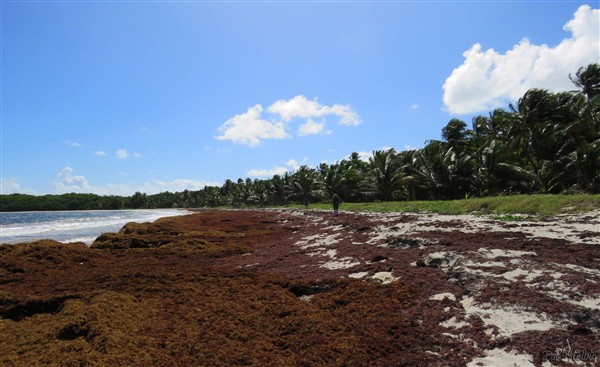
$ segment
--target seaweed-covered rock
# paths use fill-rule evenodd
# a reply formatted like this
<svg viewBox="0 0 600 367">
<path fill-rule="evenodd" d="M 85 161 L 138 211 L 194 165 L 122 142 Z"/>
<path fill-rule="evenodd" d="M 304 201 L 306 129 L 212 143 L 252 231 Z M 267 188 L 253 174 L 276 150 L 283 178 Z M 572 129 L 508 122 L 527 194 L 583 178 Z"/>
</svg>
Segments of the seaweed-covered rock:
<svg viewBox="0 0 600 367">
<path fill-rule="evenodd" d="M 163 240 L 148 238 L 148 236 L 143 236 L 129 235 L 118 233 L 105 233 L 98 237 L 91 246 L 92 248 L 101 249 L 116 249 L 139 248 L 143 248 L 160 247 L 161 244 L 168 243 L 168 240 Z"/>
<path fill-rule="evenodd" d="M 423 264 L 428 267 L 439 268 L 452 267 L 458 265 L 462 261 L 461 257 L 455 254 L 447 252 L 435 252 L 427 255 L 423 258 Z"/>
<path fill-rule="evenodd" d="M 88 246 L 81 242 L 69 243 L 63 243 L 51 240 L 41 240 L 30 243 L 24 243 L 13 245 L 0 245 L 0 275 L 4 275 L 15 277 L 27 272 L 42 268 L 49 264 L 61 267 L 67 267 L 74 263 L 84 263 L 97 256 L 95 252 L 90 250 Z M 4 281 L 10 281 L 5 278 Z"/>
<path fill-rule="evenodd" d="M 147 229 L 148 225 L 143 223 L 133 222 L 129 222 L 123 226 L 119 232 L 121 234 L 133 234 L 142 235 L 147 233 Z"/>
</svg>

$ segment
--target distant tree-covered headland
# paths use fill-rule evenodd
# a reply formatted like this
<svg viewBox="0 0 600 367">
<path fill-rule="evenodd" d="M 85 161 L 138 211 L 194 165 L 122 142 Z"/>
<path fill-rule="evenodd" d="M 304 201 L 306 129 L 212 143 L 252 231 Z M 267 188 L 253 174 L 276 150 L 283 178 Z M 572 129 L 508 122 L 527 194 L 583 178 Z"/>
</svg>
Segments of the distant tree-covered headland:
<svg viewBox="0 0 600 367">
<path fill-rule="evenodd" d="M 1 195 L 0 211 L 104 209 L 240 206 L 261 206 L 329 200 L 335 192 L 346 202 L 421 200 L 439 200 L 514 194 L 547 193 L 600 193 L 600 64 L 590 64 L 569 76 L 578 90 L 555 93 L 542 89 L 530 89 L 513 105 L 473 118 L 471 130 L 464 121 L 452 118 L 442 130 L 440 140 L 429 140 L 423 148 L 398 152 L 394 149 L 374 151 L 368 161 L 361 160 L 358 153 L 353 153 L 347 158 L 333 164 L 322 163 L 317 167 L 302 166 L 294 171 L 264 179 L 228 179 L 221 187 L 209 186 L 197 191 L 167 192 L 151 195 L 138 192 L 129 197 L 74 194 L 34 196 L 21 194 Z"/>
</svg>

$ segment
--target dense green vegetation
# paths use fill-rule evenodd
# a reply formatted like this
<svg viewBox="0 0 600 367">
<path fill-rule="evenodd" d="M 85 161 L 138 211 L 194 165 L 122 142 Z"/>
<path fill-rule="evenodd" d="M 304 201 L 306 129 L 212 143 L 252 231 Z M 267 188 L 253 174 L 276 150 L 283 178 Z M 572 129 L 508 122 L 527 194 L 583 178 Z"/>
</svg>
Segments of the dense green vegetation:
<svg viewBox="0 0 600 367">
<path fill-rule="evenodd" d="M 452 118 L 442 130 L 441 139 L 428 141 L 424 148 L 398 152 L 394 149 L 374 151 L 368 162 L 361 160 L 358 153 L 353 153 L 347 158 L 333 164 L 322 164 L 314 168 L 302 166 L 297 170 L 267 179 L 248 179 L 228 180 L 220 187 L 206 187 L 202 190 L 173 193 L 167 192 L 151 195 L 137 192 L 132 197 L 100 196 L 89 194 L 75 194 L 34 196 L 17 194 L 1 196 L 0 207 L 1 211 L 32 210 L 101 209 L 229 206 L 233 207 L 280 205 L 292 203 L 328 201 L 335 192 L 347 203 L 370 202 L 410 201 L 409 206 L 415 201 L 445 200 L 525 194 L 600 193 L 600 64 L 591 64 L 579 69 L 574 76 L 569 76 L 578 90 L 555 93 L 540 89 L 530 89 L 513 105 L 473 118 L 471 130 L 464 121 Z M 428 204 L 418 204 L 426 209 Z"/>
<path fill-rule="evenodd" d="M 186 191 L 185 192 L 175 193 L 166 192 L 153 195 L 146 195 L 139 192 L 130 197 L 116 196 L 101 196 L 94 194 L 85 194 L 73 193 L 58 195 L 46 195 L 40 196 L 21 194 L 0 195 L 0 211 L 38 211 L 61 210 L 102 210 L 156 208 L 191 207 L 206 206 L 208 205 L 193 205 L 197 203 L 189 199 L 193 193 Z"/>
</svg>

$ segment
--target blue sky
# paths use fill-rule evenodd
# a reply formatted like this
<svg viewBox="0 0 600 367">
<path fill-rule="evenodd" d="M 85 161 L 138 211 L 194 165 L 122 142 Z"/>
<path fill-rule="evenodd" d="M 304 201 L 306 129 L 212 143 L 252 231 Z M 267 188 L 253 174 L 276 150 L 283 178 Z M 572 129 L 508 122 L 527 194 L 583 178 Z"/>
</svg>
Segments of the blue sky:
<svg viewBox="0 0 600 367">
<path fill-rule="evenodd" d="M 574 89 L 567 76 L 588 63 L 599 62 L 599 2 L 560 1 L 500 2 L 126 2 L 30 2 L 5 0 L 1 4 L 2 29 L 1 172 L 2 194 L 17 192 L 39 194 L 74 192 L 126 195 L 200 188 L 207 184 L 221 185 L 226 178 L 265 178 L 305 164 L 313 167 L 324 161 L 333 163 L 356 151 L 367 157 L 371 151 L 391 146 L 399 150 L 422 147 L 428 139 L 440 139 L 441 129 L 452 118 L 459 118 L 470 124 L 472 117 L 506 105 L 532 86 L 557 90 Z"/>
</svg>

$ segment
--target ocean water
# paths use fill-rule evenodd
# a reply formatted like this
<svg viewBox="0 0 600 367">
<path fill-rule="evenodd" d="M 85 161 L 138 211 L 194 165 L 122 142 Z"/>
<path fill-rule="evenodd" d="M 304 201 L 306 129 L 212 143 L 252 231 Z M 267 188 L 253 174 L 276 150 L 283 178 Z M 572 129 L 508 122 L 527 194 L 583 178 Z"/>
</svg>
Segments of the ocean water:
<svg viewBox="0 0 600 367">
<path fill-rule="evenodd" d="M 162 217 L 188 214 L 188 210 L 172 209 L 157 209 L 153 210 L 119 210 L 97 211 L 61 211 L 39 212 L 0 212 L 0 243 L 6 243 L 11 244 L 34 241 L 40 239 L 51 239 L 62 242 L 83 242 L 90 245 L 100 234 L 107 232 L 116 232 L 129 222 L 151 222 Z"/>
</svg>

